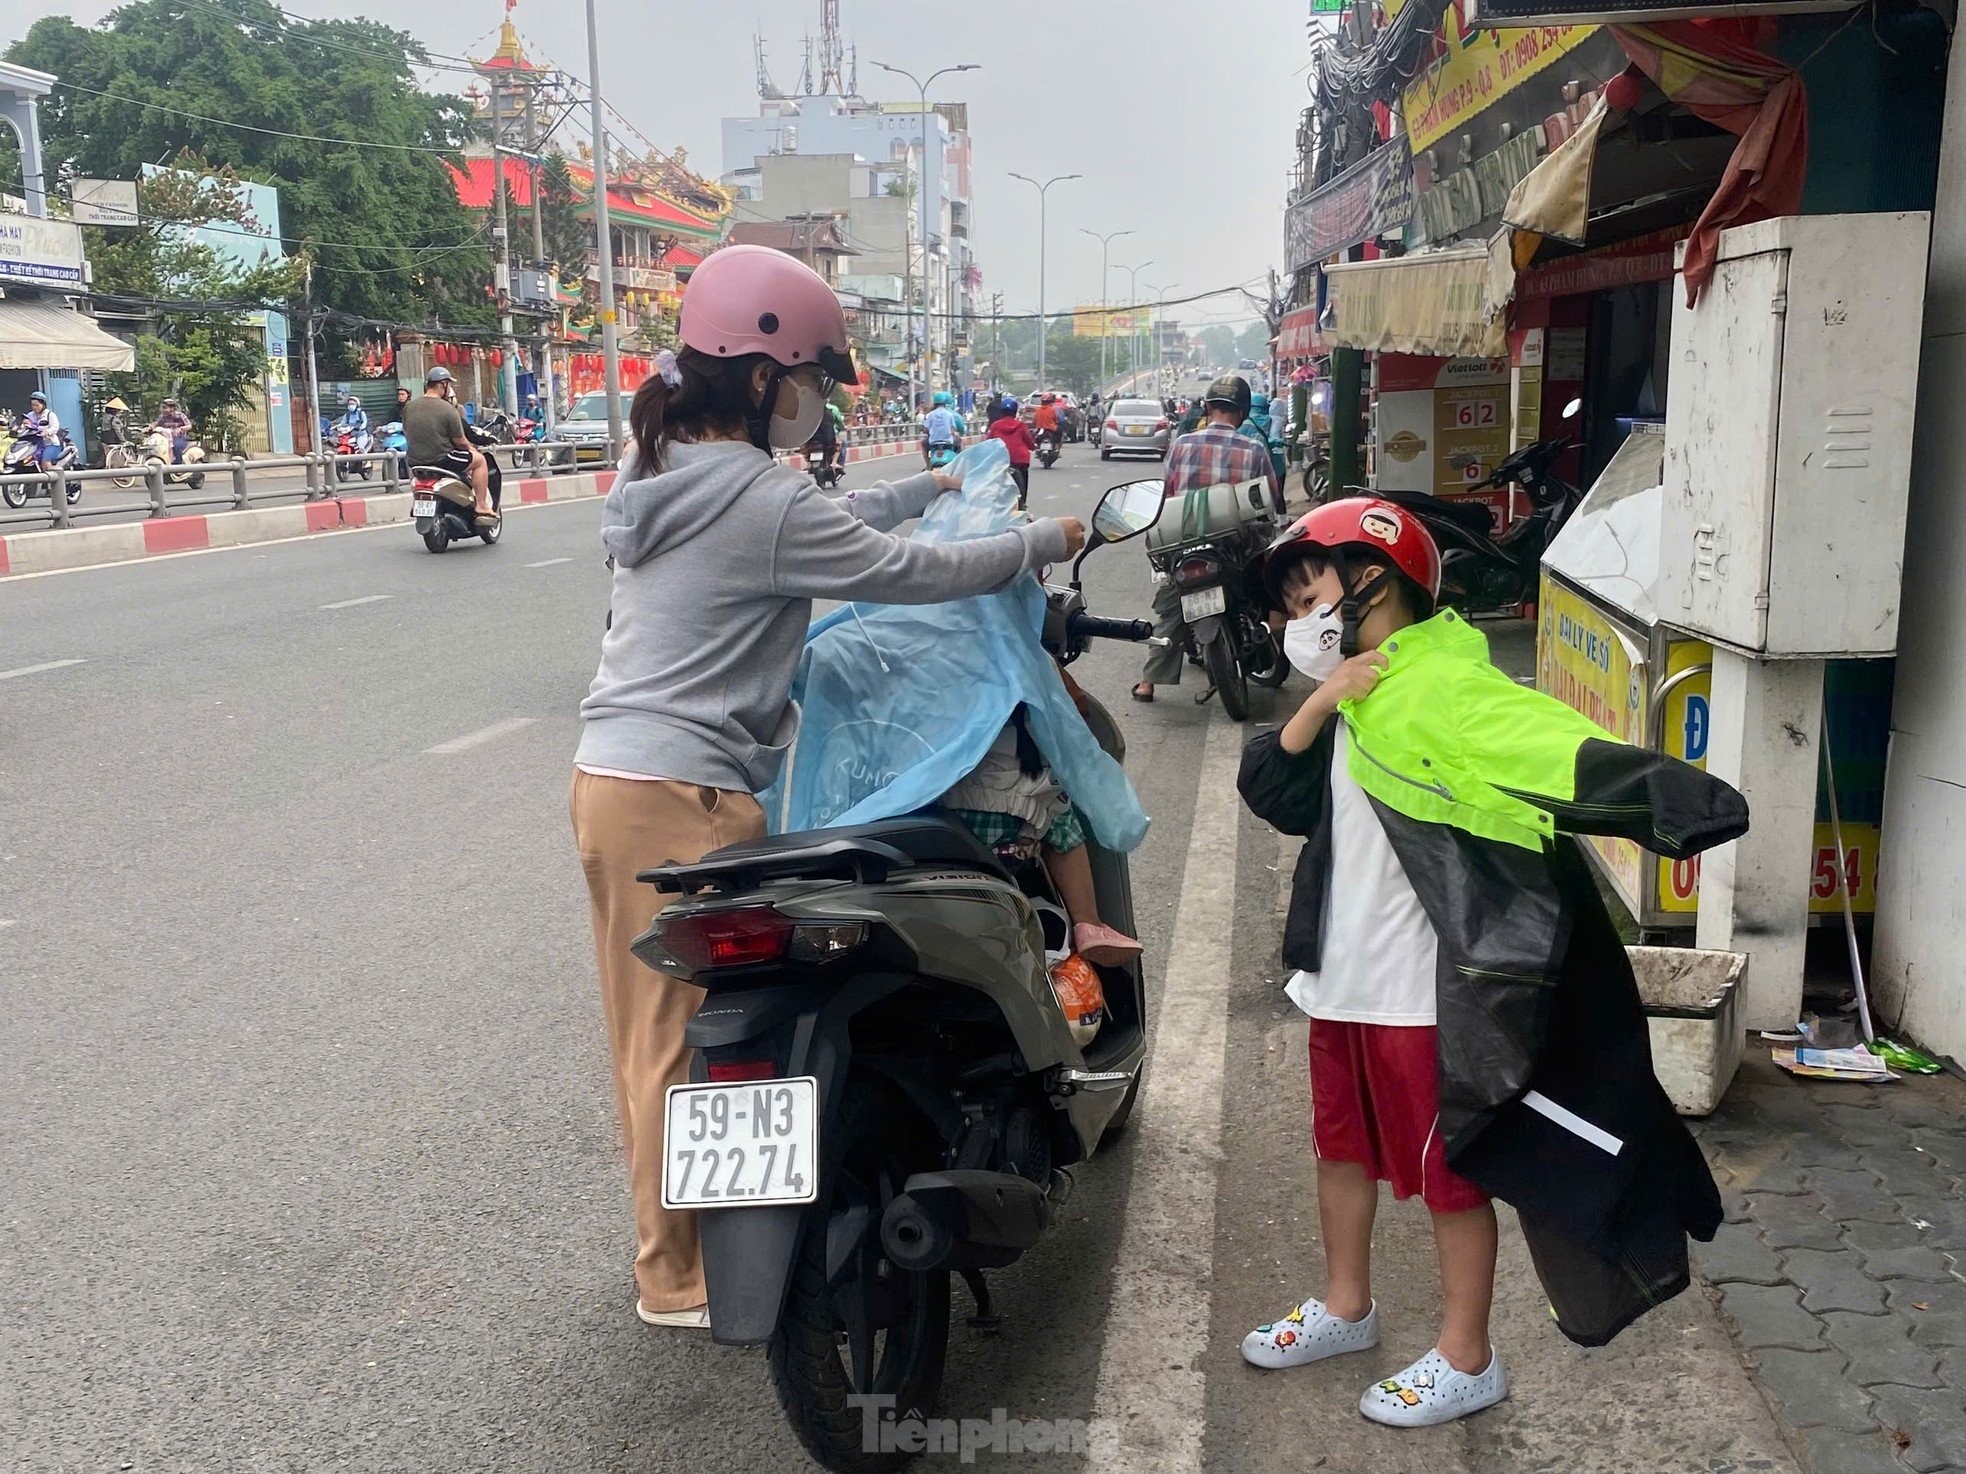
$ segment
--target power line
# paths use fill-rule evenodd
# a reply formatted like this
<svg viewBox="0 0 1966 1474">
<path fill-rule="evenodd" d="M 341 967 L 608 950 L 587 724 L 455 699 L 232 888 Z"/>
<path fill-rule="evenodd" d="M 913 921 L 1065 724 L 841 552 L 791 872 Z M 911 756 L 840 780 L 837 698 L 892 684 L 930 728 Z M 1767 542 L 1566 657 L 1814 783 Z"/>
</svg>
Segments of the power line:
<svg viewBox="0 0 1966 1474">
<path fill-rule="evenodd" d="M 440 148 L 431 146 L 336 138 L 290 132 L 218 118 L 143 100 L 65 80 L 58 80 L 52 85 L 56 88 L 86 93 L 100 98 L 195 121 L 257 134 L 320 145 L 375 149 L 393 152 L 430 155 L 447 160 L 461 155 L 461 147 Z"/>
<path fill-rule="evenodd" d="M 395 54 L 303 32 L 284 34 L 267 34 L 270 28 L 262 23 L 207 0 L 177 0 L 181 4 L 219 16 L 273 44 L 291 41 L 388 61 L 426 70 L 477 72 L 476 66 L 465 59 L 439 61 L 433 58 L 443 55 L 418 46 L 426 60 L 420 61 L 405 55 Z M 293 15 L 277 6 L 270 7 L 285 20 L 306 27 L 325 27 L 333 25 L 333 21 Z"/>
</svg>

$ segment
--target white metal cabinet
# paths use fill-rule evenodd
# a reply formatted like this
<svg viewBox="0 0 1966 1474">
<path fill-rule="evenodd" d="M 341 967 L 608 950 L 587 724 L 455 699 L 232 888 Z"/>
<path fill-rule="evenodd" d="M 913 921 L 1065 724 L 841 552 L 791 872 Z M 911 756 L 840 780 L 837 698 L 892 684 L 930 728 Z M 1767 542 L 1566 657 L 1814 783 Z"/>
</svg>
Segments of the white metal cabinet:
<svg viewBox="0 0 1966 1474">
<path fill-rule="evenodd" d="M 1666 622 L 1747 652 L 1775 657 L 1890 654 L 1895 647 L 1929 220 L 1922 212 L 1782 218 L 1724 231 L 1714 280 L 1695 308 L 1675 297 L 1658 608 Z"/>
</svg>

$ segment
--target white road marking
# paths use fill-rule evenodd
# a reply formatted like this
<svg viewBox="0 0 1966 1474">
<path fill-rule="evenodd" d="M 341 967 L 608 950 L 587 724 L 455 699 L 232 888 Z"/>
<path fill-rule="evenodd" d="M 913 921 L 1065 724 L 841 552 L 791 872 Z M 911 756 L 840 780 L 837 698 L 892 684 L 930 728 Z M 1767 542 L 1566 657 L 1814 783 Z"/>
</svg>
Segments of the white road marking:
<svg viewBox="0 0 1966 1474">
<path fill-rule="evenodd" d="M 523 565 L 529 569 L 536 569 L 554 566 L 571 562 L 571 557 L 558 557 L 543 560 Z"/>
<path fill-rule="evenodd" d="M 426 749 L 426 755 L 448 755 L 468 750 L 492 741 L 532 724 L 538 719 L 529 717 L 512 717 L 502 719 L 476 731 Z"/>
<path fill-rule="evenodd" d="M 319 608 L 325 611 L 337 610 L 390 600 L 393 596 L 382 594 L 376 594 L 323 604 Z"/>
<path fill-rule="evenodd" d="M 47 662 L 8 670 L 0 671 L 0 681 L 66 668 L 86 663 L 85 659 L 73 658 Z"/>
<path fill-rule="evenodd" d="M 1159 1004 L 1158 1020 L 1133 1133 L 1133 1170 L 1110 1302 L 1115 1306 L 1152 1307 L 1151 1335 L 1109 1334 L 1104 1344 L 1090 1422 L 1091 1468 L 1141 1474 L 1185 1474 L 1202 1466 L 1205 1378 L 1201 1365 L 1209 1327 L 1217 1170 L 1221 1159 L 1224 1063 L 1240 803 L 1235 788 L 1244 731 L 1236 724 L 1216 719 L 1209 727 L 1203 751 L 1190 843 Z"/>
</svg>

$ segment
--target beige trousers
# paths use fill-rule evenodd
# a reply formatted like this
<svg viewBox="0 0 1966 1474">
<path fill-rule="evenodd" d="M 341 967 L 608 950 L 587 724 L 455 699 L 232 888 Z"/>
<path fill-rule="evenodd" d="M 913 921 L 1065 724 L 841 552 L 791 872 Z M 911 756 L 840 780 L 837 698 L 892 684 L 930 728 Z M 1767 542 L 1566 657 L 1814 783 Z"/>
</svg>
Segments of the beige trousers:
<svg viewBox="0 0 1966 1474">
<path fill-rule="evenodd" d="M 668 863 L 692 863 L 714 848 L 763 836 L 766 827 L 759 803 L 748 794 L 668 781 L 637 781 L 574 772 L 570 808 L 576 844 L 589 887 L 604 1009 L 639 1238 L 634 1273 L 642 1304 L 654 1311 L 689 1309 L 707 1302 L 694 1214 L 664 1210 L 661 1203 L 665 1091 L 688 1078 L 691 1051 L 684 1045 L 683 1030 L 704 995 L 702 990 L 652 970 L 634 957 L 629 948 L 663 904 L 663 896 L 634 878 L 639 870 Z"/>
</svg>

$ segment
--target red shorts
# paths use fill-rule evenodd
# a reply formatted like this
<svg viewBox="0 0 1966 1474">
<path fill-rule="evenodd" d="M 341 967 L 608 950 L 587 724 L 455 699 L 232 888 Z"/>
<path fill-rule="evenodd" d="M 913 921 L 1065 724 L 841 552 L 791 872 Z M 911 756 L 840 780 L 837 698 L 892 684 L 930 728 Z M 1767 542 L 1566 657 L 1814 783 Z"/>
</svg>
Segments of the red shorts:
<svg viewBox="0 0 1966 1474">
<path fill-rule="evenodd" d="M 1433 1213 L 1455 1213 L 1483 1206 L 1488 1200 L 1480 1190 L 1447 1167 L 1438 1127 L 1437 1030 L 1431 1026 L 1389 1026 L 1313 1019 L 1310 1024 L 1309 1055 L 1313 1113 L 1313 1143 L 1318 1159 L 1358 1163 L 1372 1178 L 1390 1183 L 1397 1199 L 1419 1196 Z"/>
</svg>

